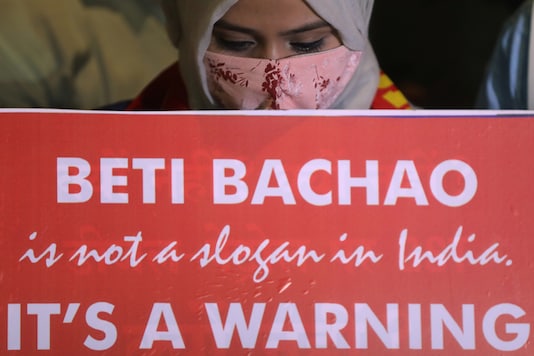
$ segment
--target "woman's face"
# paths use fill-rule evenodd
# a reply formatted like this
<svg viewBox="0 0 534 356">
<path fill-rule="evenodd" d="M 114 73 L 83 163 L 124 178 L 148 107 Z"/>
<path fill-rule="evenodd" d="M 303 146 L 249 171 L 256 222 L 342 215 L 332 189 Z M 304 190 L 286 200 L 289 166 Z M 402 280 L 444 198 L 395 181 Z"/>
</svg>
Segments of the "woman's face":
<svg viewBox="0 0 534 356">
<path fill-rule="evenodd" d="M 239 0 L 214 26 L 211 40 L 208 51 L 241 57 L 278 59 L 300 54 L 314 53 L 339 47 L 341 43 L 335 30 L 312 10 L 303 0 Z"/>
</svg>

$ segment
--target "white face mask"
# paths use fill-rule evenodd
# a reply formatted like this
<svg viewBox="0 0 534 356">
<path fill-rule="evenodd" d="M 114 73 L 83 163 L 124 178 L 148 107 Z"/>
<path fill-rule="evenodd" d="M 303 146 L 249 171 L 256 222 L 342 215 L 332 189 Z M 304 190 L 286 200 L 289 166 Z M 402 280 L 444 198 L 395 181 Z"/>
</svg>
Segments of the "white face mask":
<svg viewBox="0 0 534 356">
<path fill-rule="evenodd" d="M 230 56 L 207 51 L 204 59 L 209 89 L 212 96 L 221 106 L 227 109 L 325 109 L 330 107 L 342 92 L 352 77 L 359 63 L 362 53 L 358 51 L 352 51 L 343 46 L 334 49 L 313 54 L 299 55 L 277 60 L 250 58 Z"/>
</svg>

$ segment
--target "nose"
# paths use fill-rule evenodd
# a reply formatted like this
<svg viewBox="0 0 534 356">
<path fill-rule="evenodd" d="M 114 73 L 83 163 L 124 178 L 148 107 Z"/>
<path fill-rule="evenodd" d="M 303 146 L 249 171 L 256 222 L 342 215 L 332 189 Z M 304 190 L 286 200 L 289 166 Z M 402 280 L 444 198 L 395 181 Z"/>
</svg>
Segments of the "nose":
<svg viewBox="0 0 534 356">
<path fill-rule="evenodd" d="M 267 42 L 262 45 L 258 50 L 256 54 L 255 54 L 257 58 L 270 59 L 274 60 L 283 58 L 288 57 L 292 55 L 291 51 L 282 43 L 279 43 L 275 41 Z"/>
</svg>

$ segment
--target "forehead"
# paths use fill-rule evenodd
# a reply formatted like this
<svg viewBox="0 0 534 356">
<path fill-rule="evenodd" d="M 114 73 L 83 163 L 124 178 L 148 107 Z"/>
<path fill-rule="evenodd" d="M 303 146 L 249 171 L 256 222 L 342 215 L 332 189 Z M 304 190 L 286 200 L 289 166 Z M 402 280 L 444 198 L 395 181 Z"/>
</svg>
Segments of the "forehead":
<svg viewBox="0 0 534 356">
<path fill-rule="evenodd" d="M 301 26 L 305 24 L 316 22 L 322 19 L 309 6 L 304 0 L 238 0 L 226 13 L 222 18 L 226 22 L 243 27 L 257 29 L 267 32 L 271 31 L 276 32 L 284 32 Z"/>
</svg>

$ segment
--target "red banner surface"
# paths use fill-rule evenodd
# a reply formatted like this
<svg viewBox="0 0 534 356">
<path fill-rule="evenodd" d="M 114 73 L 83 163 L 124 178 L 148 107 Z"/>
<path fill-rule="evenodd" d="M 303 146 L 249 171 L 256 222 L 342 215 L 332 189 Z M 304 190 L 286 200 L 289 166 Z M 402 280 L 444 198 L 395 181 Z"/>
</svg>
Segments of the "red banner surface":
<svg viewBox="0 0 534 356">
<path fill-rule="evenodd" d="M 534 119 L 527 117 L 415 117 L 239 116 L 231 114 L 126 114 L 30 111 L 0 113 L 0 353 L 82 355 L 226 354 L 497 355 L 532 355 L 534 306 L 534 188 Z"/>
</svg>

